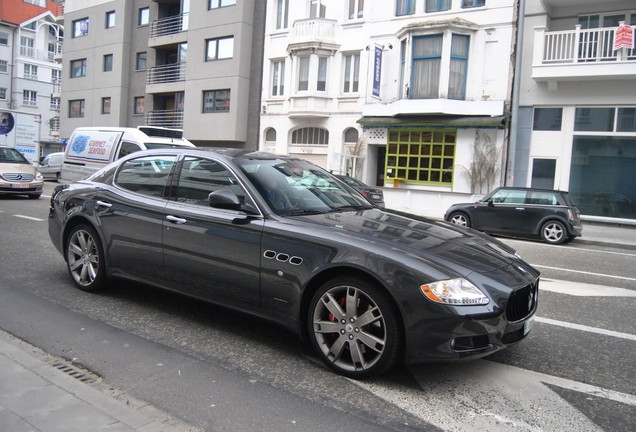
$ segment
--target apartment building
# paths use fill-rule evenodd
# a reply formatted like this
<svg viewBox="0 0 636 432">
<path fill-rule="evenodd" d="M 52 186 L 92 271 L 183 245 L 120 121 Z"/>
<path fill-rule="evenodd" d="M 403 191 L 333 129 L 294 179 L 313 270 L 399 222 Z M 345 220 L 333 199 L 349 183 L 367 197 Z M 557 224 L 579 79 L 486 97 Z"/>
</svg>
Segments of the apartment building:
<svg viewBox="0 0 636 432">
<path fill-rule="evenodd" d="M 351 0 L 268 0 L 266 29 L 261 132 L 261 149 L 302 156 L 332 170 L 348 173 L 370 184 L 384 187 L 387 205 L 425 215 L 441 216 L 450 203 L 483 193 L 504 182 L 504 162 L 507 156 L 506 119 L 512 85 L 516 8 L 515 0 L 397 0 L 375 1 Z"/>
<path fill-rule="evenodd" d="M 42 156 L 62 148 L 58 139 L 59 133 L 59 121 L 61 66 L 60 61 L 63 36 L 63 28 L 57 16 L 62 14 L 56 2 L 43 0 L 3 0 L 0 4 L 0 109 L 9 111 L 16 115 L 23 113 L 25 118 L 32 118 L 20 133 L 29 134 L 32 144 L 21 149 L 30 160 L 36 161 Z"/>
<path fill-rule="evenodd" d="M 518 117 L 512 169 L 508 180 L 514 185 L 551 187 L 568 190 L 581 210 L 584 219 L 631 223 L 636 223 L 636 90 L 636 51 L 633 44 L 636 25 L 636 5 L 633 0 L 600 2 L 592 0 L 526 0 Z M 625 34 L 624 41 L 633 43 L 615 45 L 617 32 Z"/>
<path fill-rule="evenodd" d="M 264 13 L 264 3 L 257 0 L 210 0 L 200 1 L 180 0 L 66 0 L 65 5 L 65 23 L 68 29 L 65 44 L 61 135 L 67 137 L 78 126 L 137 126 L 146 125 L 182 128 L 185 136 L 199 146 L 226 146 L 256 149 L 258 137 Z"/>
</svg>

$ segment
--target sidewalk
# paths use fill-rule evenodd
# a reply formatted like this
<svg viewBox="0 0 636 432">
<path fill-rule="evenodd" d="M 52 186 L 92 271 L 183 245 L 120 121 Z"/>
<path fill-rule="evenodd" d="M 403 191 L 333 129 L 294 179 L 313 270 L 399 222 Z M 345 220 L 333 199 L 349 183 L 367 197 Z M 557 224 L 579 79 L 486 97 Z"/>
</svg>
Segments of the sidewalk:
<svg viewBox="0 0 636 432">
<path fill-rule="evenodd" d="M 583 231 L 582 236 L 574 240 L 575 243 L 586 243 L 592 245 L 609 245 L 622 248 L 631 249 L 636 249 L 636 225 L 614 225 L 595 222 L 589 222 L 583 221 Z"/>
<path fill-rule="evenodd" d="M 60 359 L 53 358 L 37 348 L 15 338 L 7 333 L 0 331 L 0 431 L 23 432 L 74 432 L 98 431 L 119 432 L 139 431 L 144 432 L 175 432 L 197 431 L 199 430 L 149 405 L 121 393 L 117 393 L 103 383 L 99 377 Z"/>
</svg>

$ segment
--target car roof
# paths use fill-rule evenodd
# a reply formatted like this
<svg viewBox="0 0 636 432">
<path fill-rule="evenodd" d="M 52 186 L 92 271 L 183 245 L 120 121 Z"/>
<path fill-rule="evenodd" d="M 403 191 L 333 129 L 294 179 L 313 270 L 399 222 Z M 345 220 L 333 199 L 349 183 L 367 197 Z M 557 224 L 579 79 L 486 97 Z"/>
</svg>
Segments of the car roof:
<svg viewBox="0 0 636 432">
<path fill-rule="evenodd" d="M 286 155 L 282 155 L 264 152 L 240 149 L 228 148 L 202 147 L 180 147 L 176 148 L 170 148 L 147 150 L 132 153 L 127 156 L 127 160 L 136 156 L 158 154 L 185 154 L 205 156 L 220 156 L 225 159 L 231 160 L 238 159 L 271 160 L 281 159 L 282 160 L 303 160 L 300 158 Z"/>
<path fill-rule="evenodd" d="M 500 187 L 495 190 L 517 190 L 536 191 L 551 192 L 566 193 L 566 194 L 569 192 L 555 189 L 528 187 L 504 186 L 506 187 Z"/>
</svg>

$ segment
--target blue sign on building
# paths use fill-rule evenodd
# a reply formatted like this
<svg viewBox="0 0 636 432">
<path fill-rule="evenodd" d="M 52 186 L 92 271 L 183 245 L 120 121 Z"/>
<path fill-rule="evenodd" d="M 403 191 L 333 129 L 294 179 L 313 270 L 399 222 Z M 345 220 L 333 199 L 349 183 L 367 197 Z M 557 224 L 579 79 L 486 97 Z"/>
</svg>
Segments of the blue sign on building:
<svg viewBox="0 0 636 432">
<path fill-rule="evenodd" d="M 382 65 L 382 48 L 376 45 L 375 47 L 374 66 L 373 79 L 373 83 L 372 96 L 380 98 L 381 69 Z"/>
</svg>

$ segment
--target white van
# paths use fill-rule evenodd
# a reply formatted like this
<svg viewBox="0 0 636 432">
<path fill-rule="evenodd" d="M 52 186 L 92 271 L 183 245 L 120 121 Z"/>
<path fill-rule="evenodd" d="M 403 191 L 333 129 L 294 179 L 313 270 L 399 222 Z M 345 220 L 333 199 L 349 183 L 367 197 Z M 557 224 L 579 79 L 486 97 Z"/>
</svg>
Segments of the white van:
<svg viewBox="0 0 636 432">
<path fill-rule="evenodd" d="M 82 127 L 74 130 L 67 144 L 61 171 L 61 182 L 66 183 L 87 178 L 99 169 L 120 158 L 136 151 L 170 147 L 195 147 L 192 143 L 183 137 L 183 130 L 146 126 L 141 126 L 137 128 L 113 127 Z"/>
<path fill-rule="evenodd" d="M 49 153 L 36 168 L 43 176 L 45 180 L 55 180 L 59 182 L 61 177 L 61 169 L 64 158 L 64 152 Z"/>
</svg>

